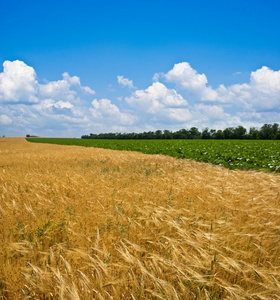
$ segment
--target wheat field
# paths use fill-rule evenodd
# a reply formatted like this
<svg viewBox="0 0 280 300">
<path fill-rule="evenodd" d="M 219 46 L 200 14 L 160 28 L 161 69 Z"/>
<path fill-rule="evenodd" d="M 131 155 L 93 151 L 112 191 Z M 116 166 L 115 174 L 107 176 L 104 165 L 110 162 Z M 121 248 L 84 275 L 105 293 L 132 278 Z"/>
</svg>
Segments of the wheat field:
<svg viewBox="0 0 280 300">
<path fill-rule="evenodd" d="M 80 147 L 29 143 L 23 138 L 0 138 L 0 299 L 280 299 L 280 175 L 251 171 L 231 171 L 222 167 L 186 160 L 181 160 L 161 155 L 147 155 L 139 153 Z"/>
</svg>

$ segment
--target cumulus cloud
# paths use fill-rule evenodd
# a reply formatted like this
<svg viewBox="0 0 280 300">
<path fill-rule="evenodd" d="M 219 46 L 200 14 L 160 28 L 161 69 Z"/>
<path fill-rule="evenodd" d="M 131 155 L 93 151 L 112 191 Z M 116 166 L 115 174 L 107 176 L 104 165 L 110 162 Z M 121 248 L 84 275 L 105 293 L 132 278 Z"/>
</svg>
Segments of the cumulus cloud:
<svg viewBox="0 0 280 300">
<path fill-rule="evenodd" d="M 12 124 L 12 119 L 6 115 L 4 114 L 2 115 L 0 115 L 0 125 L 8 125 Z"/>
<path fill-rule="evenodd" d="M 87 94 L 94 95 L 95 91 L 90 88 L 86 86 L 82 86 L 80 82 L 80 78 L 76 76 L 70 77 L 68 73 L 66 72 L 62 74 L 63 78 L 62 80 L 54 81 L 52 81 L 46 84 L 40 84 L 39 87 L 39 93 L 41 98 L 46 98 L 50 97 L 56 99 L 61 99 L 65 100 L 72 101 L 74 100 L 77 94 L 77 91 L 70 89 L 73 87 L 80 89 L 83 92 Z"/>
<path fill-rule="evenodd" d="M 259 111 L 266 110 L 275 110 L 275 109 L 279 111 L 280 107 L 280 71 L 274 71 L 265 66 L 251 73 L 250 78 L 250 82 L 247 84 L 238 84 L 227 87 L 221 84 L 217 90 L 218 94 L 218 99 L 222 102 L 235 103 L 244 108 L 250 110 L 255 110 Z"/>
<path fill-rule="evenodd" d="M 119 76 L 118 74 L 117 78 L 119 85 L 125 87 L 134 88 L 133 81 L 128 79 L 129 78 L 124 78 L 123 76 Z"/>
<path fill-rule="evenodd" d="M 125 100 L 131 105 L 136 106 L 145 111 L 149 113 L 156 113 L 158 108 L 164 107 L 184 107 L 188 106 L 187 101 L 179 94 L 173 89 L 169 89 L 163 84 L 159 82 L 155 82 L 149 87 L 145 90 L 138 90 L 133 93 L 130 97 L 126 97 Z"/>
<path fill-rule="evenodd" d="M 70 86 L 75 86 L 79 88 L 79 89 L 85 93 L 93 95 L 95 94 L 95 91 L 90 88 L 91 87 L 86 86 L 82 86 L 80 80 L 81 79 L 77 76 L 70 77 L 68 73 L 66 72 L 65 72 L 61 75 L 63 76 L 63 80 L 69 83 Z"/>
<path fill-rule="evenodd" d="M 9 61 L 5 61 L 3 64 L 3 71 L 0 75 L 0 102 L 11 102 L 38 103 L 38 83 L 36 77 L 36 73 L 32 67 L 28 66 L 22 61 L 17 60 L 13 62 Z"/>
<path fill-rule="evenodd" d="M 115 99 L 110 100 L 106 98 L 92 100 L 95 93 L 90 87 L 82 85 L 79 76 L 70 76 L 66 71 L 60 80 L 42 83 L 38 82 L 35 70 L 21 61 L 5 61 L 3 65 L 3 71 L 0 75 L 0 124 L 13 135 L 25 135 L 28 128 L 35 134 L 61 136 L 80 135 L 94 131 L 95 132 L 147 130 L 183 128 L 195 126 L 201 129 L 205 127 L 220 128 L 242 125 L 246 127 L 278 122 L 280 118 L 280 71 L 274 71 L 265 66 L 251 73 L 248 83 L 229 85 L 230 86 L 221 85 L 214 89 L 209 84 L 205 74 L 200 74 L 186 62 L 175 64 L 173 68 L 166 73 L 156 73 L 153 78 L 154 82 L 145 89 L 135 89 L 133 81 L 121 76 L 117 76 L 120 86 L 133 88 L 129 96 L 117 95 Z M 175 83 L 174 88 L 170 88 L 171 83 Z M 8 131 L 3 133 L 8 136 Z"/>
<path fill-rule="evenodd" d="M 252 90 L 252 106 L 257 106 L 261 109 L 269 109 L 280 108 L 280 71 L 274 71 L 265 66 L 260 69 L 256 71 L 251 73 L 250 81 L 250 85 Z"/>
<path fill-rule="evenodd" d="M 70 109 L 74 107 L 70 102 L 66 101 L 56 101 L 52 99 L 44 99 L 46 100 L 42 100 L 39 104 L 37 104 L 32 107 L 38 111 L 44 110 L 45 109 L 49 109 L 53 107 L 59 109 Z"/>
<path fill-rule="evenodd" d="M 62 74 L 63 78 L 62 80 L 52 81 L 45 84 L 38 84 L 37 77 L 35 70 L 21 61 L 17 60 L 15 61 L 5 61 L 3 64 L 3 71 L 0 75 L 0 102 L 11 103 L 28 103 L 32 104 L 37 103 L 47 98 L 51 98 L 60 101 L 64 100 L 69 101 L 73 101 L 77 94 L 77 90 L 90 95 L 96 94 L 94 90 L 87 86 L 82 86 L 80 82 L 80 78 L 76 76 L 71 77 L 67 72 Z"/>
<path fill-rule="evenodd" d="M 96 121 L 103 121 L 112 124 L 131 125 L 133 124 L 135 119 L 131 114 L 123 112 L 121 112 L 117 106 L 111 103 L 111 100 L 107 99 L 99 99 L 101 100 L 93 99 L 92 104 L 93 108 L 89 109 L 93 117 Z"/>
<path fill-rule="evenodd" d="M 221 106 L 208 104 L 209 105 L 201 104 L 195 104 L 191 109 L 191 123 L 201 129 L 210 126 L 210 124 L 213 124 L 214 126 L 222 121 L 228 121 L 232 118 L 230 114 L 225 112 L 223 108 Z"/>
<path fill-rule="evenodd" d="M 151 86 L 144 90 L 138 90 L 133 93 L 130 97 L 125 98 L 126 102 L 133 107 L 135 107 L 145 113 L 151 114 L 155 116 L 155 119 L 159 119 L 168 118 L 179 121 L 185 121 L 190 118 L 189 111 L 186 107 L 188 106 L 188 102 L 179 94 L 173 89 L 169 89 L 163 84 L 159 82 L 154 82 Z"/>
<path fill-rule="evenodd" d="M 221 107 L 216 105 L 212 105 L 198 104 L 199 105 L 195 105 L 193 109 L 193 112 L 198 114 L 199 118 L 200 120 L 205 118 L 207 120 L 217 120 L 226 119 L 230 117 L 230 114 L 224 112 L 224 109 Z"/>
<path fill-rule="evenodd" d="M 279 93 L 280 91 L 280 71 L 274 71 L 265 66 L 261 67 L 263 68 L 257 70 L 257 71 L 251 73 L 251 85 L 263 93 L 269 94 L 274 93 Z"/>
<path fill-rule="evenodd" d="M 174 65 L 173 69 L 166 74 L 164 76 L 167 82 L 172 82 L 176 83 L 179 88 L 186 89 L 191 93 L 199 97 L 202 101 L 206 100 L 213 101 L 217 99 L 217 92 L 210 87 L 207 87 L 208 80 L 205 74 L 199 74 L 196 70 L 191 67 L 189 63 L 183 62 Z"/>
<path fill-rule="evenodd" d="M 162 75 L 167 82 L 175 83 L 178 88 L 186 90 L 198 101 L 207 102 L 214 102 L 226 104 L 235 104 L 245 109 L 268 110 L 279 109 L 280 105 L 280 71 L 274 71 L 265 66 L 255 71 L 251 72 L 250 81 L 249 83 L 231 85 L 227 87 L 221 84 L 217 89 L 214 89 L 208 85 L 208 81 L 205 74 L 200 74 L 186 62 L 182 62 L 174 65 L 173 69 L 163 75 Z"/>
<path fill-rule="evenodd" d="M 70 102 L 66 101 L 67 102 L 61 101 L 56 102 L 54 105 L 56 108 L 61 108 L 61 109 L 65 108 L 70 109 L 74 107 Z"/>
<path fill-rule="evenodd" d="M 55 81 L 42 85 L 40 85 L 40 94 L 42 98 L 47 98 L 51 97 L 57 99 L 63 99 L 71 101 L 73 101 L 77 92 L 70 90 L 70 86 L 66 81 L 62 80 L 59 81 Z"/>
<path fill-rule="evenodd" d="M 88 108 L 81 106 L 81 97 L 89 97 L 96 93 L 90 87 L 82 85 L 79 77 L 75 76 L 71 76 L 66 72 L 62 74 L 62 80 L 53 81 L 39 84 L 35 70 L 21 61 L 17 60 L 15 61 L 5 61 L 3 64 L 3 71 L 0 75 L 0 110 L 2 114 L 0 120 L 0 125 L 9 125 L 13 123 L 14 127 L 10 127 L 9 132 L 16 132 L 16 130 L 24 130 L 21 128 L 34 128 L 34 131 L 44 128 L 45 132 L 52 128 L 57 131 L 64 130 L 72 127 L 72 123 L 78 126 L 88 124 L 90 114 Z"/>
</svg>

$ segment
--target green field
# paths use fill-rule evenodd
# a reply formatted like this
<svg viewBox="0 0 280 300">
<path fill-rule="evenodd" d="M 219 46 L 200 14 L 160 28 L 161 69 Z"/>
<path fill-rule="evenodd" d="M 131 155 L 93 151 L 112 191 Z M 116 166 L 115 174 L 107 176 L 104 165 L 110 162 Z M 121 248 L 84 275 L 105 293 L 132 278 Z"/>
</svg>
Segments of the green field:
<svg viewBox="0 0 280 300">
<path fill-rule="evenodd" d="M 280 140 L 103 140 L 85 139 L 63 138 L 27 138 L 28 142 L 47 143 L 66 145 L 73 145 L 111 149 L 116 150 L 136 151 L 151 154 L 162 154 L 174 157 L 181 158 L 193 159 L 197 161 L 210 163 L 224 166 L 231 169 L 253 169 L 280 172 Z"/>
</svg>

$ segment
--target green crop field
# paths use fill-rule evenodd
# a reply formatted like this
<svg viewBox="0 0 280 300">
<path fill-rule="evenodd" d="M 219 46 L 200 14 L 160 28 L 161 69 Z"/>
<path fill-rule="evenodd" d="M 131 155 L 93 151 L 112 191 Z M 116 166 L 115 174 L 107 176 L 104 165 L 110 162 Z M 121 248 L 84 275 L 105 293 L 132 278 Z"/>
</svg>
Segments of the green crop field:
<svg viewBox="0 0 280 300">
<path fill-rule="evenodd" d="M 63 138 L 27 138 L 28 142 L 49 143 L 65 145 L 72 145 L 102 148 L 117 150 L 136 151 L 151 154 L 162 154 L 174 157 L 181 158 L 193 159 L 197 161 L 210 163 L 224 166 L 231 169 L 253 169 L 280 172 L 280 140 L 103 140 L 85 139 Z"/>
</svg>

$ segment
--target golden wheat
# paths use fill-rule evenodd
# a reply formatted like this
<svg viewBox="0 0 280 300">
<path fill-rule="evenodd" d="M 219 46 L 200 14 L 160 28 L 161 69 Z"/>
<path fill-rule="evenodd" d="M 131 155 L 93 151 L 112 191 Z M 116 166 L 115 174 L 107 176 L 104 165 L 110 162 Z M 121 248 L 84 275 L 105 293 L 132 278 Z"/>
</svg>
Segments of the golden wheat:
<svg viewBox="0 0 280 300">
<path fill-rule="evenodd" d="M 151 156 L 133 152 L 124 152 L 100 149 L 28 143 L 25 139 L 1 138 L 0 146 L 0 299 L 280 299 L 280 175 L 250 171 L 231 171 L 221 167 L 158 155 Z"/>
</svg>

